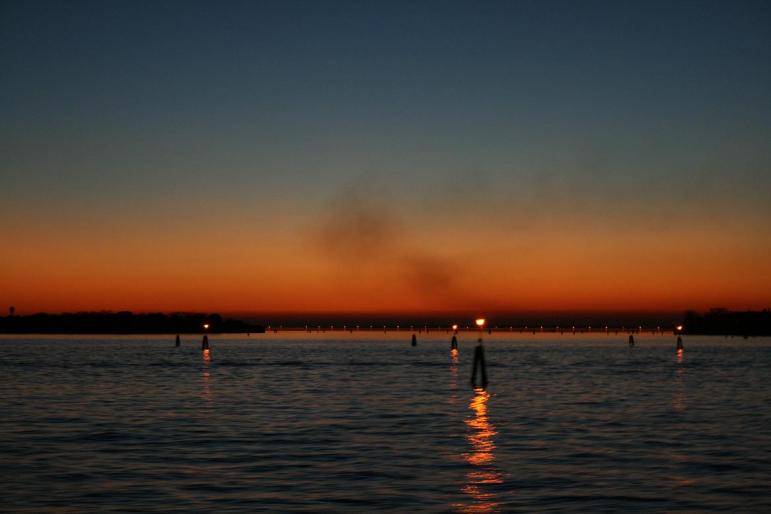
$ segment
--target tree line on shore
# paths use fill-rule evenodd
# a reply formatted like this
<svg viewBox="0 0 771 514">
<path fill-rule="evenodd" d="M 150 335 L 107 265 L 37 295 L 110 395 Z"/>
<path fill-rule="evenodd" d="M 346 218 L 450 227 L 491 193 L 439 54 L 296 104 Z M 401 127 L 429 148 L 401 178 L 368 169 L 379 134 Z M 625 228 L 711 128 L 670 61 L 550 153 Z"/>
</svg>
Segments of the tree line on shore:
<svg viewBox="0 0 771 514">
<path fill-rule="evenodd" d="M 81 334 L 164 334 L 201 333 L 205 331 L 212 333 L 264 333 L 264 327 L 234 319 L 224 319 L 220 314 L 186 313 L 138 313 L 124 312 L 89 312 L 54 314 L 40 313 L 22 316 L 14 315 L 0 317 L 0 333 Z M 203 325 L 209 325 L 206 330 Z"/>
<path fill-rule="evenodd" d="M 684 319 L 684 330 L 685 334 L 702 335 L 766 336 L 771 336 L 771 312 L 767 309 L 760 311 L 730 311 L 726 309 L 713 309 L 703 314 L 692 312 L 686 312 Z"/>
</svg>

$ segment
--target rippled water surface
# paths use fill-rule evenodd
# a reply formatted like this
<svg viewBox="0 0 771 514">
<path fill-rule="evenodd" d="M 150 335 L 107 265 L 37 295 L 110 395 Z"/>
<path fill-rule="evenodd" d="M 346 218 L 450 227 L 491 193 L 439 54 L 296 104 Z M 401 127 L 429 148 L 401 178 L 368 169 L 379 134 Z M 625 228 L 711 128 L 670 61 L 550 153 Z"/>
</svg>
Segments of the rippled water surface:
<svg viewBox="0 0 771 514">
<path fill-rule="evenodd" d="M 0 512 L 353 512 L 714 511 L 768 511 L 771 507 L 771 339 L 685 338 L 686 354 L 676 357 L 673 336 L 639 336 L 636 348 L 628 349 L 625 336 L 493 335 L 485 339 L 490 384 L 486 392 L 470 389 L 473 337 L 461 333 L 457 363 L 449 353 L 449 333 L 420 334 L 417 348 L 409 345 L 409 333 L 266 334 L 243 337 L 213 336 L 209 361 L 202 359 L 199 337 L 184 337 L 179 349 L 168 336 L 116 337 L 0 337 L 0 477 L 3 485 Z"/>
</svg>

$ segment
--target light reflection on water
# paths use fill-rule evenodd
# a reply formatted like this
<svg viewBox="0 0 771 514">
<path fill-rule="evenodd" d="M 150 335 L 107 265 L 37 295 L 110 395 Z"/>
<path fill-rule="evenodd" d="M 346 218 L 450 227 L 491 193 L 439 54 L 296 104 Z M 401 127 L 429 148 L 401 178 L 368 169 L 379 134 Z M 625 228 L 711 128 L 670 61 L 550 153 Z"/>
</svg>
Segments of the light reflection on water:
<svg viewBox="0 0 771 514">
<path fill-rule="evenodd" d="M 673 409 L 678 412 L 682 412 L 686 410 L 686 382 L 685 378 L 686 369 L 683 363 L 683 356 L 682 352 L 677 352 L 677 367 L 675 373 L 675 380 L 673 400 Z"/>
<path fill-rule="evenodd" d="M 210 373 L 207 371 L 202 371 L 202 387 L 201 398 L 207 402 L 211 402 L 212 398 L 210 387 Z"/>
<path fill-rule="evenodd" d="M 487 489 L 488 486 L 502 483 L 502 475 L 493 465 L 495 445 L 493 438 L 497 433 L 494 427 L 489 421 L 487 403 L 490 397 L 489 393 L 483 389 L 477 388 L 468 406 L 475 414 L 464 421 L 470 430 L 466 436 L 472 451 L 463 455 L 466 461 L 475 468 L 466 473 L 466 482 L 462 489 L 464 493 L 470 496 L 473 501 L 470 505 L 462 505 L 459 510 L 466 513 L 479 513 L 494 512 L 498 506 L 495 494 Z"/>
<path fill-rule="evenodd" d="M 17 512 L 249 512 L 259 510 L 275 512 L 389 512 L 630 511 L 770 511 L 771 503 L 767 477 L 771 475 L 771 380 L 771 341 L 688 337 L 688 357 L 673 355 L 671 337 L 640 336 L 630 351 L 624 337 L 492 335 L 485 339 L 490 385 L 486 392 L 469 389 L 474 338 L 460 334 L 460 353 L 448 355 L 448 334 L 425 334 L 416 348 L 410 347 L 409 334 L 270 334 L 246 339 L 211 336 L 217 359 L 203 359 L 199 342 L 190 341 L 175 349 L 173 337 L 0 337 L 0 478 L 5 486 L 1 509 Z"/>
<path fill-rule="evenodd" d="M 451 392 L 449 401 L 452 404 L 458 403 L 457 402 L 458 377 L 459 369 L 458 362 L 459 364 L 458 350 L 451 350 L 451 357 L 449 369 L 450 371 L 450 380 L 449 387 Z"/>
</svg>

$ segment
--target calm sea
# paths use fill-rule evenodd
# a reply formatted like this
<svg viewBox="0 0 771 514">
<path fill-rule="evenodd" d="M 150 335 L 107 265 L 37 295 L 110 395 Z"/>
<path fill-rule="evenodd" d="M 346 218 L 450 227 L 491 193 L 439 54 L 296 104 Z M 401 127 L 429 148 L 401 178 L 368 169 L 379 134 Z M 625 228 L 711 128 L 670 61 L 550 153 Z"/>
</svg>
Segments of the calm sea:
<svg viewBox="0 0 771 514">
<path fill-rule="evenodd" d="M 449 353 L 450 333 L 419 334 L 417 347 L 410 347 L 409 333 L 277 333 L 242 337 L 212 336 L 210 361 L 203 360 L 198 336 L 183 337 L 180 349 L 169 336 L 114 337 L 0 337 L 0 510 L 12 512 L 348 512 L 719 511 L 771 511 L 771 339 L 727 339 L 720 337 L 685 337 L 685 355 L 676 357 L 673 336 L 638 336 L 636 347 L 629 349 L 625 335 L 486 335 L 489 390 L 476 392 L 469 386 L 474 337 L 461 333 L 457 363 Z"/>
</svg>

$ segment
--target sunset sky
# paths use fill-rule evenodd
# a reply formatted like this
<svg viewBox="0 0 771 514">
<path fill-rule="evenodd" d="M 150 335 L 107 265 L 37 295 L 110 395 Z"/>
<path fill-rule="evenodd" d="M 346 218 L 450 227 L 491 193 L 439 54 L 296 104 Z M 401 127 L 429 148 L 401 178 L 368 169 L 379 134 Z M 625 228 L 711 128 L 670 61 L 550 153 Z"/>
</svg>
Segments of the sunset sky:
<svg viewBox="0 0 771 514">
<path fill-rule="evenodd" d="M 99 310 L 244 312 L 509 310 L 520 311 L 738 309 L 771 307 L 771 2 L 573 2 L 147 1 L 49 2 L 3 0 L 0 11 L 0 314 L 13 304 L 19 313 Z"/>
</svg>

